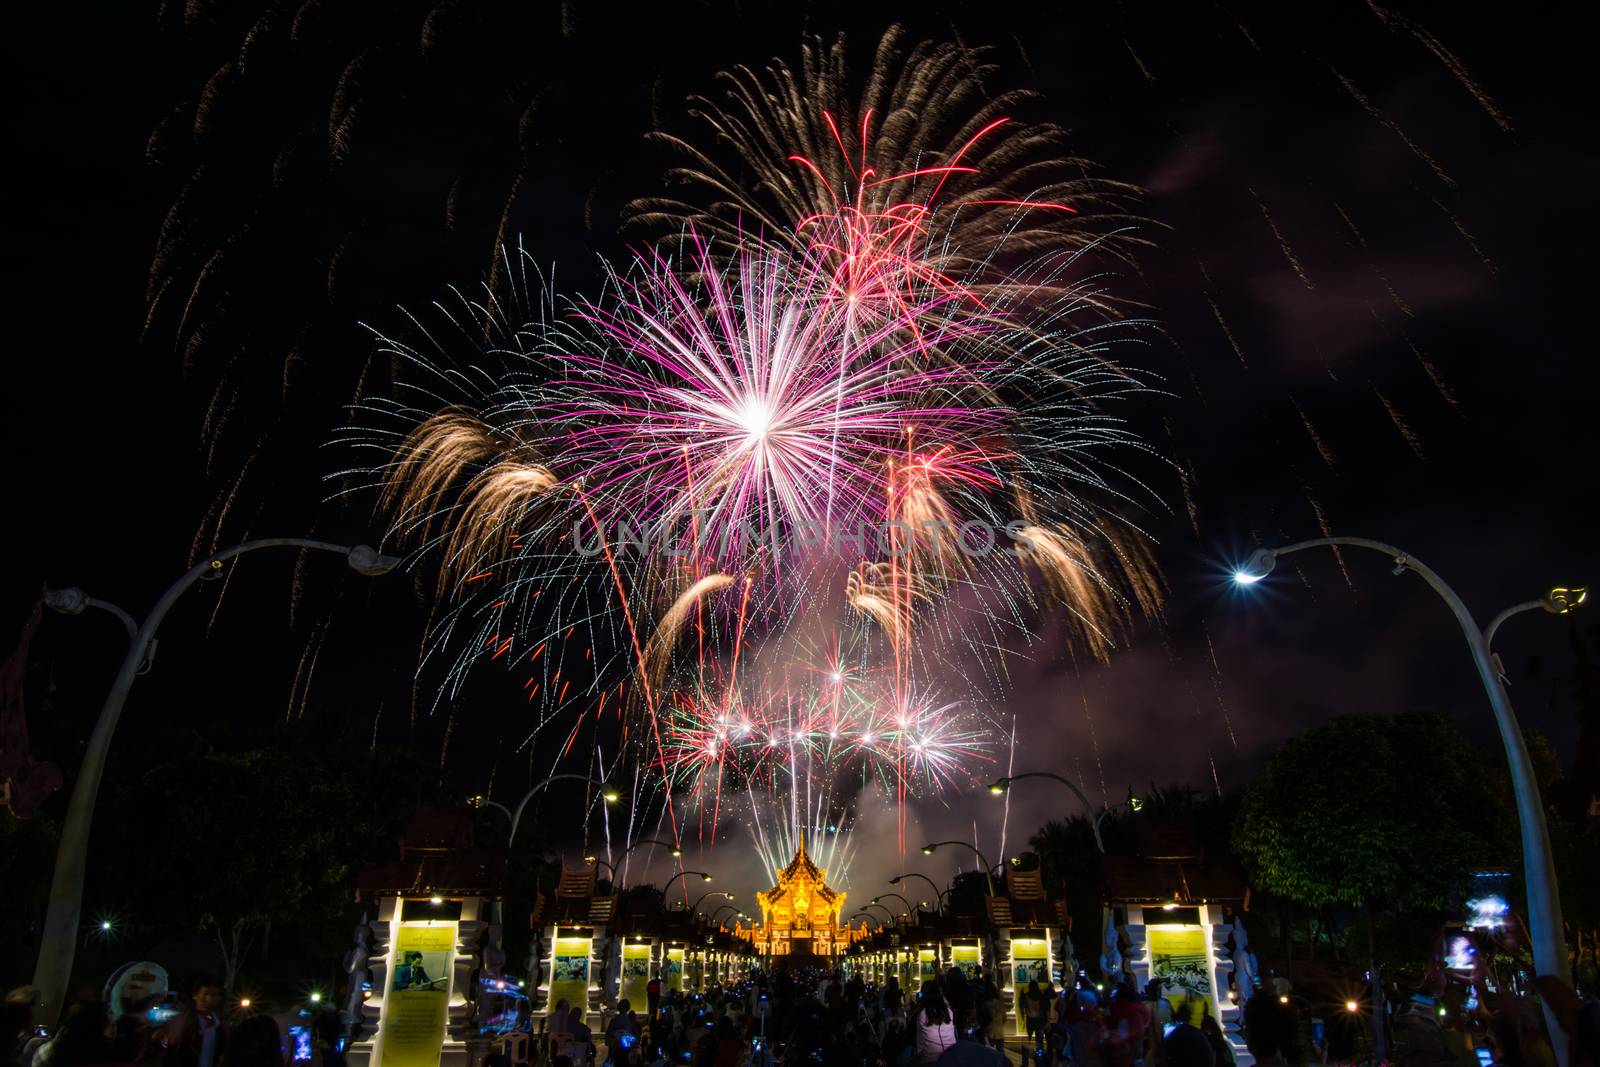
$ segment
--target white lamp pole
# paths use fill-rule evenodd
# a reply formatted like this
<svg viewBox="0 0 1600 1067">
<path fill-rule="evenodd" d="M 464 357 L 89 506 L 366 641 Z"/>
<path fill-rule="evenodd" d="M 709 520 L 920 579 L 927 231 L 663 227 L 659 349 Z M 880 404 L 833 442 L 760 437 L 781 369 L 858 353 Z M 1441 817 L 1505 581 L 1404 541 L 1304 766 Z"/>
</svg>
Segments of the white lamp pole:
<svg viewBox="0 0 1600 1067">
<path fill-rule="evenodd" d="M 1315 547 L 1336 545 L 1364 548 L 1382 553 L 1392 559 L 1396 575 L 1408 570 L 1419 575 L 1446 602 L 1463 631 L 1494 715 L 1507 758 L 1519 821 L 1525 873 L 1529 931 L 1536 973 L 1571 980 L 1557 880 L 1543 806 L 1533 766 L 1489 642 L 1496 628 L 1509 616 L 1537 606 L 1561 615 L 1583 603 L 1584 590 L 1554 590 L 1548 598 L 1516 605 L 1496 617 L 1485 634 L 1455 591 L 1436 573 L 1404 551 L 1380 541 L 1353 537 L 1324 537 L 1256 551 L 1233 576 L 1238 585 L 1253 585 L 1271 572 L 1277 557 Z M 1543 1009 L 1558 1064 L 1569 1063 L 1565 1033 L 1560 1029 L 1547 1002 Z"/>
<path fill-rule="evenodd" d="M 218 552 L 188 570 L 166 590 L 137 630 L 130 628 L 131 644 L 88 740 L 63 823 L 33 982 L 38 992 L 38 1021 L 52 1023 L 61 1011 L 71 973 L 77 943 L 94 809 L 112 737 L 135 678 L 147 667 L 147 652 L 154 647 L 155 632 L 172 606 L 196 580 L 220 573 L 224 562 L 242 553 L 266 547 L 291 547 L 324 550 L 344 555 L 353 571 L 374 577 L 390 571 L 400 562 L 365 545 L 347 546 L 303 538 L 269 538 L 250 541 Z M 91 606 L 114 612 L 129 626 L 131 615 L 75 590 L 60 590 L 46 598 L 51 607 L 74 615 Z"/>
</svg>

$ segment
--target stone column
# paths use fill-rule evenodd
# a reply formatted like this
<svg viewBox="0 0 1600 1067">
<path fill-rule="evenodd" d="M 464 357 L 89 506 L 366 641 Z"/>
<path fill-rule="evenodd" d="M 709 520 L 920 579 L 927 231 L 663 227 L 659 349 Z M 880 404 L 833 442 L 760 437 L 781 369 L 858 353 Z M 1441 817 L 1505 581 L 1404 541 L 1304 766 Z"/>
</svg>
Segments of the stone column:
<svg viewBox="0 0 1600 1067">
<path fill-rule="evenodd" d="M 479 916 L 484 902 L 482 897 L 467 897 L 462 902 L 453 961 L 445 1040 L 441 1050 L 440 1067 L 469 1067 L 486 1050 L 487 1042 L 477 1040 L 476 1029 L 477 1006 L 472 987 L 473 977 L 479 966 L 480 945 L 487 925 Z"/>
<path fill-rule="evenodd" d="M 372 996 L 363 1002 L 353 1030 L 367 1036 L 352 1043 L 347 1053 L 348 1067 L 367 1067 L 376 1061 L 379 1034 L 378 1027 L 391 978 L 393 944 L 398 913 L 398 898 L 393 896 L 379 898 L 377 916 L 370 926 L 370 954 L 367 967 L 372 988 Z"/>
</svg>

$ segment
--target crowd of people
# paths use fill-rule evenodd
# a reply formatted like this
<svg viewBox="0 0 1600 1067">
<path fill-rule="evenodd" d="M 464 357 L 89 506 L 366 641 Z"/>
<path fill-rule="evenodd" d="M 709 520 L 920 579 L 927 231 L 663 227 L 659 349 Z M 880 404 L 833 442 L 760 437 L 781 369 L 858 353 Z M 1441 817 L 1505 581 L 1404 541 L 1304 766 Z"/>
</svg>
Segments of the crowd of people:
<svg viewBox="0 0 1600 1067">
<path fill-rule="evenodd" d="M 892 976 L 880 985 L 830 970 L 781 972 L 697 993 L 664 990 L 653 979 L 642 1006 L 624 999 L 600 1016 L 598 1032 L 587 1025 L 592 1013 L 561 1000 L 544 1018 L 528 1058 L 542 1067 L 810 1067 L 1022 1067 L 1234 1067 L 1234 1051 L 1205 999 L 1190 1003 L 1164 996 L 1158 982 L 1138 990 L 1130 980 L 1103 992 L 1086 982 L 1060 989 L 1037 979 L 1015 990 L 1016 1026 L 998 987 L 980 967 L 969 974 L 954 968 L 907 991 Z M 270 1014 L 223 1013 L 221 989 L 202 982 L 187 996 L 168 995 L 124 1006 L 114 1017 L 107 1003 L 87 997 L 71 1004 L 52 1033 L 35 1025 L 33 990 L 16 990 L 4 1002 L 0 1067 L 282 1067 L 292 1060 L 310 1067 L 344 1067 L 344 1027 L 336 1010 L 304 1013 L 288 1034 Z M 1555 1067 L 1549 1044 L 1540 1036 L 1537 1009 L 1494 1013 L 1488 1046 L 1457 1040 L 1439 1007 L 1420 994 L 1391 1020 L 1394 1062 L 1415 1067 L 1471 1067 L 1482 1062 L 1509 1067 Z M 1263 991 L 1246 1001 L 1241 1032 L 1254 1063 L 1267 1067 L 1330 1063 L 1330 1056 L 1288 997 Z M 1600 1067 L 1600 1004 L 1557 989 L 1547 992 L 1569 1038 L 1571 1067 Z M 504 1055 L 494 1055 L 484 1067 L 514 1067 Z"/>
<path fill-rule="evenodd" d="M 912 991 L 903 990 L 895 976 L 878 985 L 831 970 L 768 975 L 729 986 L 714 986 L 702 994 L 660 993 L 655 983 L 640 1009 L 622 999 L 596 1034 L 586 1023 L 587 1013 L 561 1000 L 545 1020 L 543 1054 L 558 1067 L 582 1067 L 592 1061 L 611 1067 L 658 1067 L 687 1064 L 697 1067 L 766 1067 L 770 1065 L 826 1064 L 841 1067 L 999 1067 L 1008 1063 L 1083 1067 L 1232 1067 L 1234 1055 L 1217 1020 L 1206 1011 L 1195 1020 L 1175 1018 L 1157 986 L 1140 991 L 1129 981 L 1103 996 L 1092 988 L 1061 988 L 1036 981 L 1017 991 L 1017 1011 L 1025 1033 L 1012 1035 L 1002 992 L 980 966 L 970 974 L 954 967 Z M 1251 1006 L 1263 1062 L 1298 1063 L 1295 1020 L 1271 997 Z"/>
<path fill-rule="evenodd" d="M 6 1057 L 1 1067 L 283 1067 L 293 1054 L 281 1025 L 270 1014 L 246 1013 L 230 1022 L 222 1010 L 222 990 L 214 983 L 202 981 L 187 995 L 167 994 L 138 1000 L 113 1013 L 111 1006 L 96 997 L 81 997 L 71 1003 L 53 1031 L 34 1022 L 35 992 L 26 986 L 7 995 L 0 1027 L 0 1049 Z M 306 1016 L 304 1030 L 310 1067 L 344 1067 L 342 1040 L 343 1025 L 335 1011 L 326 1010 Z"/>
</svg>

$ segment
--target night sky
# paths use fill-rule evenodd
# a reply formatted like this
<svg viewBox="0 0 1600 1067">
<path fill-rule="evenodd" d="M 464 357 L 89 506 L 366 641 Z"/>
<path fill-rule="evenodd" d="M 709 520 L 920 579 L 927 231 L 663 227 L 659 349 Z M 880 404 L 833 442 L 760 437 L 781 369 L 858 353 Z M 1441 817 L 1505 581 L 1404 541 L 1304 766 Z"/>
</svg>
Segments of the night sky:
<svg viewBox="0 0 1600 1067">
<path fill-rule="evenodd" d="M 1103 176 L 1143 185 L 1150 251 L 1106 284 L 1156 323 L 1136 359 L 1166 383 L 1139 406 L 1138 426 L 1171 463 L 1145 472 L 1169 510 L 1146 513 L 1171 590 L 1166 627 L 1150 627 L 1106 666 L 1074 667 L 1054 650 L 1048 625 L 1000 705 L 1019 722 L 1018 770 L 1046 766 L 1083 776 L 1093 797 L 1174 781 L 1237 787 L 1281 739 L 1338 713 L 1440 708 L 1492 744 L 1488 709 L 1450 615 L 1414 576 L 1394 578 L 1382 557 L 1301 555 L 1246 597 L 1227 586 L 1226 569 L 1256 546 L 1320 535 L 1318 509 L 1333 531 L 1397 542 L 1450 579 L 1479 615 L 1600 574 L 1587 496 L 1595 488 L 1593 405 L 1594 84 L 1586 39 L 1564 9 L 1443 4 L 983 4 L 893 5 L 914 35 L 992 47 L 996 88 L 1029 87 Z M 327 446 L 374 353 L 362 321 L 399 329 L 400 311 L 481 280 L 501 234 L 517 235 L 569 293 L 594 290 L 599 256 L 620 257 L 640 234 L 618 232 L 622 204 L 657 190 L 670 157 L 643 140 L 650 128 L 698 136 L 684 101 L 728 65 L 797 58 L 801 34 L 848 32 L 862 68 L 891 16 L 876 4 L 665 4 L 627 17 L 612 6 L 471 3 L 196 3 L 108 5 L 95 19 L 60 5 L 33 5 L 13 36 L 23 92 L 14 99 L 10 381 L 4 392 L 13 551 L 5 604 L 10 628 L 40 584 L 75 584 L 140 614 L 197 553 L 268 533 L 376 540 L 371 504 L 326 501 L 343 458 Z M 528 779 L 515 688 L 487 678 L 453 712 L 414 708 L 413 678 L 427 607 L 406 576 L 367 583 L 332 560 L 261 555 L 225 587 L 193 591 L 162 632 L 158 669 L 138 685 L 122 730 L 253 731 L 310 708 L 435 753 L 462 791 L 517 795 Z M 114 621 L 47 618 L 34 657 L 56 688 L 35 747 L 68 765 L 122 650 Z M 1571 753 L 1573 655 L 1568 624 L 1535 614 L 1509 624 L 1499 642 L 1519 714 Z M 966 806 L 922 801 L 916 815 L 927 833 L 972 835 Z M 1018 794 L 1014 831 L 1060 809 L 1055 796 Z"/>
</svg>

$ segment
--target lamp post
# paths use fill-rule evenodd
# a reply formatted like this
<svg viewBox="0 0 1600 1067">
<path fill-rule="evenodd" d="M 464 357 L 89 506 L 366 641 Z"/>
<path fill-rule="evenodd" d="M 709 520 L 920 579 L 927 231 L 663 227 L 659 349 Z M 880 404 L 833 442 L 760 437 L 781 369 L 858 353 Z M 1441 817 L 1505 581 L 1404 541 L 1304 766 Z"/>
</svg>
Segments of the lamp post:
<svg viewBox="0 0 1600 1067">
<path fill-rule="evenodd" d="M 1488 700 L 1507 756 L 1519 821 L 1524 864 L 1531 946 L 1536 973 L 1571 981 L 1556 874 L 1537 779 L 1498 666 L 1490 648 L 1490 639 L 1501 624 L 1511 616 L 1538 606 L 1555 614 L 1566 614 L 1585 600 L 1584 590 L 1555 589 L 1543 600 L 1517 604 L 1493 618 L 1487 633 L 1480 629 L 1462 599 L 1437 573 L 1404 551 L 1383 542 L 1357 537 L 1327 537 L 1303 541 L 1279 548 L 1258 549 L 1233 575 L 1236 585 L 1252 586 L 1270 574 L 1279 556 L 1321 546 L 1348 546 L 1373 550 L 1391 558 L 1396 575 L 1408 570 L 1420 576 L 1447 604 L 1464 634 Z M 1567 1039 L 1546 1001 L 1542 1006 L 1558 1064 L 1568 1064 Z"/>
<path fill-rule="evenodd" d="M 616 862 L 620 865 L 625 858 L 633 851 L 645 844 L 653 844 L 669 849 L 672 858 L 680 858 L 682 853 L 679 847 L 668 842 L 653 838 L 645 838 L 636 841 L 623 850 L 618 856 Z"/>
<path fill-rule="evenodd" d="M 943 893 L 932 879 L 917 872 L 907 872 L 889 879 L 889 885 L 900 885 L 903 879 L 912 877 L 919 878 L 928 883 L 933 890 L 935 895 L 934 899 L 936 912 L 942 914 L 941 898 Z"/>
<path fill-rule="evenodd" d="M 996 895 L 994 887 L 992 872 L 993 867 L 981 851 L 974 846 L 964 841 L 956 840 L 948 840 L 925 844 L 921 850 L 924 854 L 931 855 L 940 847 L 946 845 L 956 845 L 968 849 L 976 854 L 983 866 L 988 888 L 988 894 L 991 898 Z"/>
<path fill-rule="evenodd" d="M 1001 796 L 1005 795 L 1014 781 L 1032 778 L 1048 778 L 1066 786 L 1079 800 L 1083 805 L 1098 851 L 1104 854 L 1105 850 L 1101 833 L 1100 824 L 1110 812 L 1111 808 L 1106 808 L 1097 814 L 1095 808 L 1081 788 L 1074 782 L 1061 775 L 1050 772 L 1039 771 L 1022 773 L 1000 778 L 988 787 L 992 795 Z"/>
<path fill-rule="evenodd" d="M 712 876 L 708 872 L 684 870 L 675 874 L 662 886 L 662 891 L 663 900 L 665 900 L 666 894 L 673 882 L 692 874 L 700 877 L 703 882 L 708 883 L 713 880 Z"/>
<path fill-rule="evenodd" d="M 520 821 L 528 803 L 536 795 L 555 782 L 564 780 L 591 781 L 590 776 L 572 773 L 561 773 L 550 776 L 531 787 L 518 804 L 514 811 L 499 803 L 491 800 L 485 800 L 481 802 L 483 806 L 494 808 L 506 814 L 510 821 L 510 830 L 507 843 L 508 848 L 513 844 Z M 601 783 L 600 797 L 606 804 L 614 803 L 620 799 L 620 794 L 613 788 L 608 787 Z"/>
<path fill-rule="evenodd" d="M 700 905 L 707 897 L 715 895 L 723 897 L 730 901 L 736 898 L 734 894 L 724 891 L 713 890 L 702 894 L 687 909 L 691 914 L 698 911 Z M 723 907 L 731 906 L 725 904 Z"/>
<path fill-rule="evenodd" d="M 614 893 L 620 888 L 616 884 L 616 870 L 613 865 L 595 855 L 584 856 L 584 861 L 597 866 L 602 866 L 606 867 L 609 873 L 609 879 L 612 884 Z"/>
<path fill-rule="evenodd" d="M 225 562 L 241 554 L 263 548 L 288 547 L 329 551 L 345 556 L 351 569 L 364 576 L 379 576 L 393 569 L 400 561 L 365 545 L 349 546 L 305 538 L 265 538 L 245 542 L 217 552 L 184 572 L 158 599 L 142 623 L 130 632 L 130 647 L 113 682 L 89 738 L 63 823 L 32 985 L 38 990 L 38 1022 L 53 1023 L 62 1006 L 75 954 L 94 809 L 112 739 L 135 678 L 148 668 L 149 651 L 154 649 L 156 630 L 184 592 L 199 579 L 221 576 Z M 132 616 L 106 603 L 86 596 L 79 590 L 62 590 L 53 599 L 52 608 L 76 615 L 86 607 L 97 607 L 119 616 L 127 627 Z"/>
<path fill-rule="evenodd" d="M 878 922 L 878 929 L 882 929 L 891 924 L 893 918 L 892 914 L 886 908 L 881 905 L 872 905 L 868 904 L 858 909 L 856 913 L 870 919 Z M 868 909 L 874 906 L 878 907 L 888 916 L 890 921 L 886 921 L 871 913 Z"/>
<path fill-rule="evenodd" d="M 871 899 L 873 903 L 877 903 L 884 897 L 893 897 L 900 900 L 905 906 L 905 914 L 910 915 L 914 910 L 910 901 L 902 895 L 897 893 L 888 893 Z"/>
<path fill-rule="evenodd" d="M 737 916 L 739 913 L 736 905 L 730 903 L 726 903 L 716 908 L 711 914 L 707 921 L 711 923 L 717 923 L 719 917 L 724 910 L 733 910 Z"/>
</svg>

